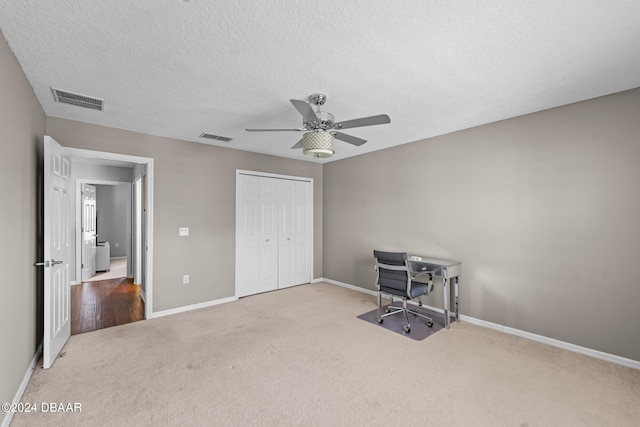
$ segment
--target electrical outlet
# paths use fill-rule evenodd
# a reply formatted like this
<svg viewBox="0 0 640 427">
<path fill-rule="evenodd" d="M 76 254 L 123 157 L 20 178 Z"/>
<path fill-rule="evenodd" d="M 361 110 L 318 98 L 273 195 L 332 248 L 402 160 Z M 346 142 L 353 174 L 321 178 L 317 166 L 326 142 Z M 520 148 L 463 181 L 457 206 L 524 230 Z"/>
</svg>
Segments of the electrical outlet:
<svg viewBox="0 0 640 427">
<path fill-rule="evenodd" d="M 119 247 L 119 243 L 117 241 L 115 244 L 116 249 L 117 248 Z"/>
<path fill-rule="evenodd" d="M 188 284 L 190 279 L 189 276 L 190 275 L 184 275 L 183 278 L 183 284 Z"/>
<path fill-rule="evenodd" d="M 187 227 L 180 227 L 179 230 L 179 236 L 189 236 L 189 228 Z"/>
</svg>

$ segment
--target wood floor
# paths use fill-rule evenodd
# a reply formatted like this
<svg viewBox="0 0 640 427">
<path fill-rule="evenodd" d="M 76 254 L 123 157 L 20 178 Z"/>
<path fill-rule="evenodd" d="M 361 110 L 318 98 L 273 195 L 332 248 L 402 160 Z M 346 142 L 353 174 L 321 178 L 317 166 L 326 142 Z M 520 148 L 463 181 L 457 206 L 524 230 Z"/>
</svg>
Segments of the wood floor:
<svg viewBox="0 0 640 427">
<path fill-rule="evenodd" d="M 78 334 L 95 330 L 133 322 L 144 319 L 144 304 L 140 292 L 140 286 L 133 284 L 132 279 L 124 278 L 115 279 L 92 282 L 85 282 L 71 287 L 71 335 Z"/>
</svg>

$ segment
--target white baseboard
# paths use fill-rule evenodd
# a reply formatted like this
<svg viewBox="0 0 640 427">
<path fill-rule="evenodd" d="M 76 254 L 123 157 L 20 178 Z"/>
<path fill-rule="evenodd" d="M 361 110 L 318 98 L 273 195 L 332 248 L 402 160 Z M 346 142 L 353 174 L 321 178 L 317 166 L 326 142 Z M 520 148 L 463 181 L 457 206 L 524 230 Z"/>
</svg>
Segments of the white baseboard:
<svg viewBox="0 0 640 427">
<path fill-rule="evenodd" d="M 330 279 L 322 278 L 318 279 L 315 279 L 313 283 L 320 282 L 324 282 L 347 288 L 353 290 L 369 294 L 369 295 L 376 296 L 377 294 L 376 290 L 371 290 L 356 286 Z"/>
<path fill-rule="evenodd" d="M 574 352 L 582 354 L 617 364 L 640 370 L 640 361 L 634 360 L 592 349 L 565 342 L 548 337 L 490 322 L 464 315 L 460 315 L 460 320 L 473 324 L 508 334 L 517 336 Z M 377 293 L 375 291 L 351 285 L 346 283 L 324 278 L 319 279 L 315 279 L 313 283 L 320 282 L 324 282 L 353 290 L 375 296 Z M 441 313 L 445 313 L 442 308 L 428 306 L 424 305 L 425 308 Z"/>
<path fill-rule="evenodd" d="M 156 318 L 176 314 L 189 311 L 207 307 L 214 306 L 220 304 L 231 302 L 238 300 L 236 296 L 232 297 L 224 298 L 207 302 L 190 305 L 162 311 L 157 312 L 153 312 L 151 318 Z"/>
<path fill-rule="evenodd" d="M 638 361 L 580 346 L 548 337 L 516 329 L 464 315 L 460 315 L 460 319 L 469 323 L 528 339 L 592 357 L 621 365 L 640 370 L 640 361 Z"/>
<path fill-rule="evenodd" d="M 32 360 L 14 397 L 12 403 L 17 404 L 20 402 L 26 388 L 31 378 L 42 352 L 42 344 L 40 344 L 36 350 L 35 354 Z M 13 412 L 7 412 L 4 417 L 0 426 L 3 427 L 9 427 L 13 417 Z"/>
</svg>

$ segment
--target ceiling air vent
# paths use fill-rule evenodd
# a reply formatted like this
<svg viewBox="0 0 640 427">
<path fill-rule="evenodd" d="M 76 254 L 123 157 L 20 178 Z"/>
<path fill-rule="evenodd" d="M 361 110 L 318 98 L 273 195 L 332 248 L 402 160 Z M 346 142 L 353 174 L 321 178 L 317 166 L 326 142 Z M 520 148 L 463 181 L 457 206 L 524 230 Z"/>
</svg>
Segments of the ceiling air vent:
<svg viewBox="0 0 640 427">
<path fill-rule="evenodd" d="M 225 137 L 223 136 L 215 135 L 204 132 L 199 136 L 202 138 L 203 138 L 220 141 L 223 142 L 228 142 L 232 140 L 232 138 Z"/>
<path fill-rule="evenodd" d="M 96 110 L 103 111 L 103 107 L 104 101 L 101 99 L 91 97 L 84 95 L 62 90 L 56 88 L 52 88 L 53 95 L 56 102 L 64 103 L 77 106 L 91 109 Z"/>
</svg>

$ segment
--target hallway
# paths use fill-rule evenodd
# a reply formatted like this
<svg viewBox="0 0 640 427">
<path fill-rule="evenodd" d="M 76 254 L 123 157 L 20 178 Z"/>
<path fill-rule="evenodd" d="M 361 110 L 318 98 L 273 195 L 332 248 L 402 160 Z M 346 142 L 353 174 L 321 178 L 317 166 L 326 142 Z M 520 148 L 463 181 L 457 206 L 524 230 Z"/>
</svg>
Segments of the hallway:
<svg viewBox="0 0 640 427">
<path fill-rule="evenodd" d="M 141 294 L 141 287 L 134 284 L 130 278 L 122 277 L 121 278 L 89 282 L 85 282 L 71 287 L 71 335 L 87 332 L 133 322 L 144 319 L 144 304 Z"/>
</svg>

